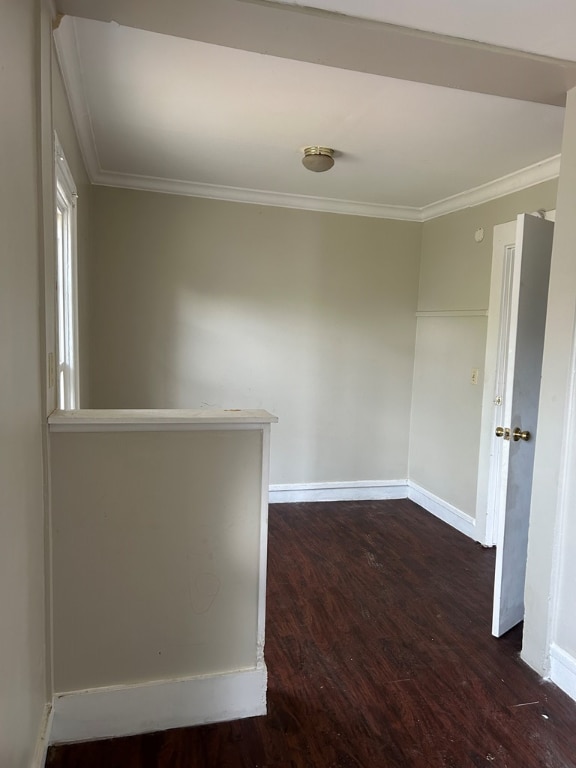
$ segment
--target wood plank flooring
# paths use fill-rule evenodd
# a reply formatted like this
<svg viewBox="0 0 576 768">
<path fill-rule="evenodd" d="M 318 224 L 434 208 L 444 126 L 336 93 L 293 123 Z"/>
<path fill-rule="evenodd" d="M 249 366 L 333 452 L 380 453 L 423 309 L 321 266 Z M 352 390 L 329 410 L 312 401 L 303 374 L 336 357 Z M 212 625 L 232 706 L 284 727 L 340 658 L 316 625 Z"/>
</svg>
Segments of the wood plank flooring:
<svg viewBox="0 0 576 768">
<path fill-rule="evenodd" d="M 245 720 L 87 744 L 58 746 L 49 750 L 48 768 L 464 768 L 484 766 L 503 768 L 576 768 L 576 704 L 554 686 L 544 682 L 520 661 L 521 628 L 514 629 L 499 641 L 489 635 L 494 554 L 462 536 L 409 501 L 397 501 L 271 505 L 266 659 L 269 673 L 268 716 Z"/>
</svg>

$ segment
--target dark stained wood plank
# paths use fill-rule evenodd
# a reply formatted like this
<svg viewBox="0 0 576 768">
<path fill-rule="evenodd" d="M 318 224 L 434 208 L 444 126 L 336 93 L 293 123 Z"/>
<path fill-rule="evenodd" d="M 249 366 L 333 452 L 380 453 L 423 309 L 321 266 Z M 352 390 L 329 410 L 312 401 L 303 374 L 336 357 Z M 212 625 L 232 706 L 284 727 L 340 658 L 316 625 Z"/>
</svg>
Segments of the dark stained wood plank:
<svg viewBox="0 0 576 768">
<path fill-rule="evenodd" d="M 576 768 L 576 704 L 551 684 L 542 682 L 520 659 L 521 627 L 496 640 L 490 634 L 494 552 L 477 545 L 406 500 L 398 501 L 271 505 L 266 659 L 269 673 L 268 716 L 101 742 L 52 747 L 49 752 L 48 768 L 439 768 L 494 766 L 501 768 Z"/>
</svg>

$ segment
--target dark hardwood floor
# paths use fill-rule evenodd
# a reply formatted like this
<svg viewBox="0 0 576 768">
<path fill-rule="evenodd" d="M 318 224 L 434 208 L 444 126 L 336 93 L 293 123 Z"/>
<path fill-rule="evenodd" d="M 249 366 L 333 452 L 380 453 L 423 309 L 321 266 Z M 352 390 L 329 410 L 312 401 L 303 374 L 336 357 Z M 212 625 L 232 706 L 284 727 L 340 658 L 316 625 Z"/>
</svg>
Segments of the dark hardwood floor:
<svg viewBox="0 0 576 768">
<path fill-rule="evenodd" d="M 520 661 L 521 628 L 515 629 L 499 641 L 489 635 L 494 552 L 482 548 L 407 501 L 271 505 L 270 516 L 267 640 L 266 653 L 269 675 L 268 716 L 101 742 L 53 747 L 46 763 L 51 768 L 462 768 L 477 766 L 505 768 L 576 768 L 576 704 L 554 686 L 544 682 Z"/>
</svg>

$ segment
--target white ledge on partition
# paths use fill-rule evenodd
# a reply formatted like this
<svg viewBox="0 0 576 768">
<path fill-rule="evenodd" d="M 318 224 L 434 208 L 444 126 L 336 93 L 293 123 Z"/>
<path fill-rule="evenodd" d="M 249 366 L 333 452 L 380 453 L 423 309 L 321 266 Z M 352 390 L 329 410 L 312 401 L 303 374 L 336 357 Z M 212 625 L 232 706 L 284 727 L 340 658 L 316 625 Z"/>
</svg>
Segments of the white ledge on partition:
<svg viewBox="0 0 576 768">
<path fill-rule="evenodd" d="M 226 429 L 261 429 L 264 425 L 277 422 L 279 418 L 264 410 L 238 409 L 81 409 L 66 411 L 56 410 L 48 418 L 50 432 L 133 431 L 157 431 Z"/>
</svg>

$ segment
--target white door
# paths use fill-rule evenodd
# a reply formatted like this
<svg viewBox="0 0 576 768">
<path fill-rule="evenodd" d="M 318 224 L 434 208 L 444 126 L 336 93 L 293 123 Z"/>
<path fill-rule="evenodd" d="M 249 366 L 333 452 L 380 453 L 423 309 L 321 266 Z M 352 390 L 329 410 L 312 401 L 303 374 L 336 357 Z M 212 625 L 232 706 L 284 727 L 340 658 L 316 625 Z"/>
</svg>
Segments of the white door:
<svg viewBox="0 0 576 768">
<path fill-rule="evenodd" d="M 535 440 L 537 436 L 537 421 L 551 254 L 554 223 L 524 213 L 517 220 L 514 240 L 505 244 L 511 230 L 495 227 L 495 246 L 503 248 L 504 259 L 502 272 L 499 359 L 495 398 L 495 454 L 499 458 L 493 464 L 494 470 L 490 485 L 495 507 L 496 531 L 496 563 L 492 633 L 499 637 L 524 619 L 524 591 Z"/>
</svg>

